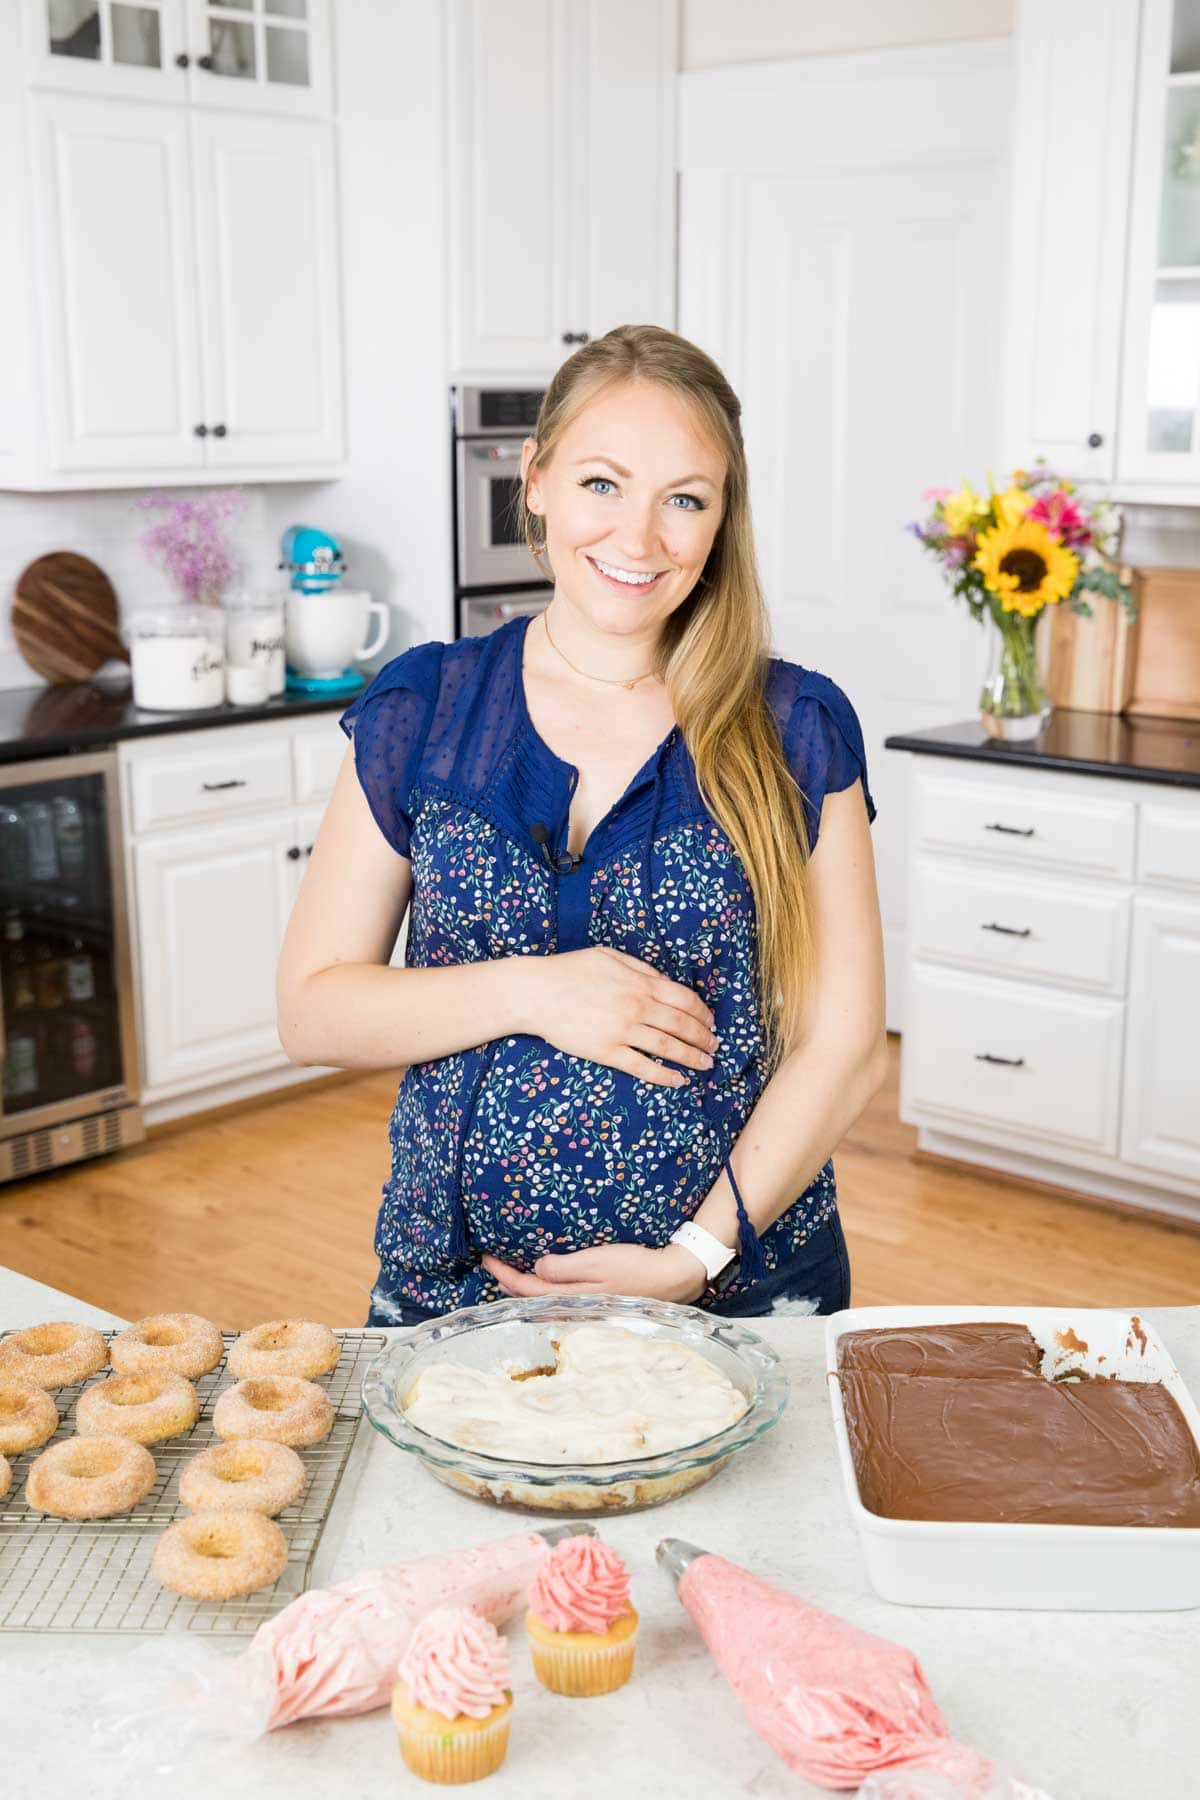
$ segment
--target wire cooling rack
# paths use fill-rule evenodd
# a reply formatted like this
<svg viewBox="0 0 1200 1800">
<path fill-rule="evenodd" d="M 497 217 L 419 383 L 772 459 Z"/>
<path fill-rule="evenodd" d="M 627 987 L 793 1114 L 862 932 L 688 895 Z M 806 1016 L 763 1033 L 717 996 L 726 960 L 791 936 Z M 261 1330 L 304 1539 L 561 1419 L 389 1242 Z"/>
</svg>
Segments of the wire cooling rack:
<svg viewBox="0 0 1200 1800">
<path fill-rule="evenodd" d="M 320 1380 L 335 1408 L 335 1421 L 326 1440 L 299 1451 L 309 1478 L 301 1498 L 277 1517 L 289 1548 L 287 1567 L 274 1586 L 230 1601 L 203 1602 L 186 1599 L 163 1587 L 150 1569 L 151 1552 L 163 1528 L 189 1511 L 179 1502 L 178 1481 L 182 1466 L 216 1439 L 211 1420 L 213 1402 L 226 1381 L 225 1356 L 239 1334 L 225 1334 L 225 1354 L 215 1370 L 196 1382 L 202 1414 L 190 1433 L 150 1446 L 159 1473 L 154 1489 L 136 1508 L 108 1519 L 80 1522 L 59 1519 L 31 1510 L 24 1501 L 25 1476 L 39 1448 L 10 1459 L 13 1477 L 9 1493 L 0 1503 L 0 1631 L 143 1634 L 182 1630 L 213 1636 L 248 1636 L 308 1586 L 319 1541 L 350 1457 L 362 1413 L 361 1388 L 366 1365 L 388 1341 L 381 1331 L 341 1331 L 342 1354 L 336 1369 Z M 54 1392 L 61 1420 L 53 1441 L 74 1435 L 74 1406 L 84 1384 Z"/>
</svg>

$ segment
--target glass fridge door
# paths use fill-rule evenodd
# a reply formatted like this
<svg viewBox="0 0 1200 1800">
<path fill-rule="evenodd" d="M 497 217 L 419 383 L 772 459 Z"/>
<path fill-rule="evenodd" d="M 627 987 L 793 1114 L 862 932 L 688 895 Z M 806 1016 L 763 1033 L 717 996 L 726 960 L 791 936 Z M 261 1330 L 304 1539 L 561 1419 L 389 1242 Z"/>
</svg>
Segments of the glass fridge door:
<svg viewBox="0 0 1200 1800">
<path fill-rule="evenodd" d="M 101 757 L 79 757 L 48 764 L 9 767 L 0 777 L 0 1013 L 4 1051 L 0 1110 L 0 1133 L 64 1120 L 127 1098 L 136 1082 L 129 997 L 127 940 L 115 818 L 117 793 L 112 760 Z"/>
</svg>

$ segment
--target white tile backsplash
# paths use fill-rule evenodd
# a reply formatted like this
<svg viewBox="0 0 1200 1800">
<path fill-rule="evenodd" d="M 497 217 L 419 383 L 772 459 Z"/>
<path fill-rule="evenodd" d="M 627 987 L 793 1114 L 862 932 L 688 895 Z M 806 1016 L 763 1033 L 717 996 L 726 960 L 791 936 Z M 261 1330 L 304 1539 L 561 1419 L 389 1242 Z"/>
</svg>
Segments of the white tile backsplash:
<svg viewBox="0 0 1200 1800">
<path fill-rule="evenodd" d="M 172 603 L 177 596 L 168 578 L 153 565 L 139 543 L 141 535 L 161 515 L 136 509 L 133 503 L 144 490 L 108 490 L 41 494 L 0 492 L 0 688 L 36 685 L 39 679 L 18 653 L 11 633 L 10 598 L 20 574 L 35 558 L 56 550 L 71 550 L 94 560 L 112 580 L 123 615 L 147 606 Z M 241 560 L 244 581 L 253 586 L 282 587 L 283 581 L 277 570 L 278 536 L 273 519 L 292 510 L 287 505 L 288 486 L 273 485 L 269 491 L 262 486 L 245 488 L 249 505 L 228 532 Z M 173 498 L 209 490 L 171 489 Z"/>
</svg>

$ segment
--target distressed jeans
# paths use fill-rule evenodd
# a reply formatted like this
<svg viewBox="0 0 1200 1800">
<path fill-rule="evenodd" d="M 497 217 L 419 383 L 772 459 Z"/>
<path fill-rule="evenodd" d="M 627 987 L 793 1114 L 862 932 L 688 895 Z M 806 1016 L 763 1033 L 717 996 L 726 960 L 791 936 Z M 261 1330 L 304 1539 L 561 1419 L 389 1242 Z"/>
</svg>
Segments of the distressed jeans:
<svg viewBox="0 0 1200 1800">
<path fill-rule="evenodd" d="M 744 1291 L 707 1303 L 703 1309 L 719 1316 L 739 1318 L 762 1316 L 810 1316 L 831 1314 L 849 1306 L 851 1286 L 848 1253 L 837 1211 L 813 1232 L 793 1259 Z M 438 1316 L 408 1301 L 388 1295 L 377 1282 L 365 1324 L 369 1328 L 418 1325 Z"/>
</svg>

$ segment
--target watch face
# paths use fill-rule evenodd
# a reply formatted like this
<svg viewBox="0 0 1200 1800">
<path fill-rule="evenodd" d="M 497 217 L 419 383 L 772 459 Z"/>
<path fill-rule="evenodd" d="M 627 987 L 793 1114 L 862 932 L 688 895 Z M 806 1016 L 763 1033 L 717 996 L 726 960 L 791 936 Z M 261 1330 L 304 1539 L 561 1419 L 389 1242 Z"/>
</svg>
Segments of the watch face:
<svg viewBox="0 0 1200 1800">
<path fill-rule="evenodd" d="M 719 1294 L 724 1292 L 737 1280 L 740 1270 L 740 1256 L 735 1256 L 718 1275 L 712 1285 L 715 1292 Z"/>
</svg>

